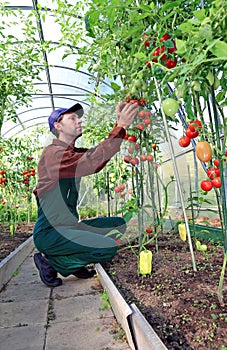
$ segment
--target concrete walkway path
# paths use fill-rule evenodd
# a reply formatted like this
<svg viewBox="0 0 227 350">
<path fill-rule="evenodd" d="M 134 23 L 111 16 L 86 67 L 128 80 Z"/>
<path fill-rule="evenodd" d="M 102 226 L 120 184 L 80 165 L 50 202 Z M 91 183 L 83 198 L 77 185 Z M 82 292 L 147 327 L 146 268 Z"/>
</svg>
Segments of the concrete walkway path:
<svg viewBox="0 0 227 350">
<path fill-rule="evenodd" d="M 33 261 L 33 253 L 29 255 L 2 292 L 0 294 L 0 350 L 130 350 L 128 343 L 122 339 L 122 331 L 113 314 L 111 308 L 100 309 L 105 301 L 99 300 L 103 293 L 102 287 L 97 277 L 87 280 L 77 279 L 74 275 L 67 278 L 63 278 L 63 285 L 54 289 L 47 288 L 40 280 L 38 273 Z"/>
</svg>

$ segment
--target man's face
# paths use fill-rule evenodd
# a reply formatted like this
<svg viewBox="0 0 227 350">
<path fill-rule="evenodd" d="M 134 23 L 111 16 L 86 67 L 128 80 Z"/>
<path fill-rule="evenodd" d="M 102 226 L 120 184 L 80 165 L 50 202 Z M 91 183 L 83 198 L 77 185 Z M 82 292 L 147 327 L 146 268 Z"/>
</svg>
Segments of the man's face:
<svg viewBox="0 0 227 350">
<path fill-rule="evenodd" d="M 75 112 L 71 113 L 71 112 L 61 116 L 59 121 L 57 123 L 59 124 L 58 127 L 59 132 L 65 135 L 66 136 L 70 136 L 75 139 L 81 136 L 82 134 L 82 121 L 78 115 Z"/>
</svg>

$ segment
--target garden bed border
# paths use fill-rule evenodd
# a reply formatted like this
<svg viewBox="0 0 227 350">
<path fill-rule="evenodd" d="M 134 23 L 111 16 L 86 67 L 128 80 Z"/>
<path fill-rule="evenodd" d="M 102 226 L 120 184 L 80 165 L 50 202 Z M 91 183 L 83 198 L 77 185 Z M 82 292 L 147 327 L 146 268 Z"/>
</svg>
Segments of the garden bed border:
<svg viewBox="0 0 227 350">
<path fill-rule="evenodd" d="M 14 272 L 18 269 L 27 257 L 32 251 L 34 249 L 33 236 L 31 236 L 17 248 L 12 252 L 4 259 L 0 262 L 0 292 L 12 277 Z"/>
<path fill-rule="evenodd" d="M 126 334 L 127 340 L 131 349 L 134 350 L 167 350 L 166 347 L 142 314 L 137 306 L 133 303 L 128 305 L 106 272 L 100 264 L 95 264 L 98 276 L 103 288 L 107 292 L 112 309 L 115 316 L 118 322 L 120 323 Z"/>
</svg>

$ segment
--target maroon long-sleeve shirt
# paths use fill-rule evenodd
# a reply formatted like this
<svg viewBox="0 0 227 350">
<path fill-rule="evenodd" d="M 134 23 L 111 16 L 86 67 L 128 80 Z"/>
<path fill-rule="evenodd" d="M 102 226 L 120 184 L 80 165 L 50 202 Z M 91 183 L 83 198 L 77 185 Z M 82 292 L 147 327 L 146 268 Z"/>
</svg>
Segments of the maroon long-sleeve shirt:
<svg viewBox="0 0 227 350">
<path fill-rule="evenodd" d="M 125 129 L 116 125 L 112 130 L 107 138 L 100 143 L 95 147 L 90 149 L 74 147 L 74 144 L 69 145 L 55 138 L 53 142 L 44 149 L 38 164 L 38 182 L 34 191 L 34 194 L 38 197 L 43 194 L 54 189 L 60 179 L 86 176 L 100 171 L 106 164 L 120 149 L 121 144 L 126 132 Z"/>
</svg>

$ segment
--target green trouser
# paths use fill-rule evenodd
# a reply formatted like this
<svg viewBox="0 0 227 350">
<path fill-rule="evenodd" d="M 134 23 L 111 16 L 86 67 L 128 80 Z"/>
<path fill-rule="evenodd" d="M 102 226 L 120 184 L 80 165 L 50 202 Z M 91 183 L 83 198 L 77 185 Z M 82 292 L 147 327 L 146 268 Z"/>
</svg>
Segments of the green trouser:
<svg viewBox="0 0 227 350">
<path fill-rule="evenodd" d="M 99 217 L 94 219 L 79 221 L 79 217 L 76 208 L 80 178 L 60 179 L 58 184 L 53 190 L 46 193 L 37 199 L 38 209 L 38 217 L 35 224 L 33 234 L 35 247 L 42 253 L 48 256 L 48 259 L 53 268 L 63 276 L 67 276 L 73 273 L 81 267 L 91 263 L 95 263 L 107 261 L 113 258 L 117 251 L 118 247 L 115 239 L 105 235 L 115 228 L 123 234 L 126 228 L 125 219 L 118 217 Z"/>
<path fill-rule="evenodd" d="M 112 259 L 117 252 L 118 246 L 115 239 L 104 235 L 108 232 L 117 227 L 123 233 L 126 227 L 124 219 L 119 217 L 101 217 L 94 219 L 82 221 L 80 226 L 84 226 L 82 230 L 78 230 L 77 226 L 56 226 L 47 228 L 37 233 L 34 230 L 34 242 L 37 249 L 41 252 L 48 256 L 48 260 L 55 270 L 65 277 L 75 272 L 79 268 L 88 264 L 107 261 Z"/>
</svg>

